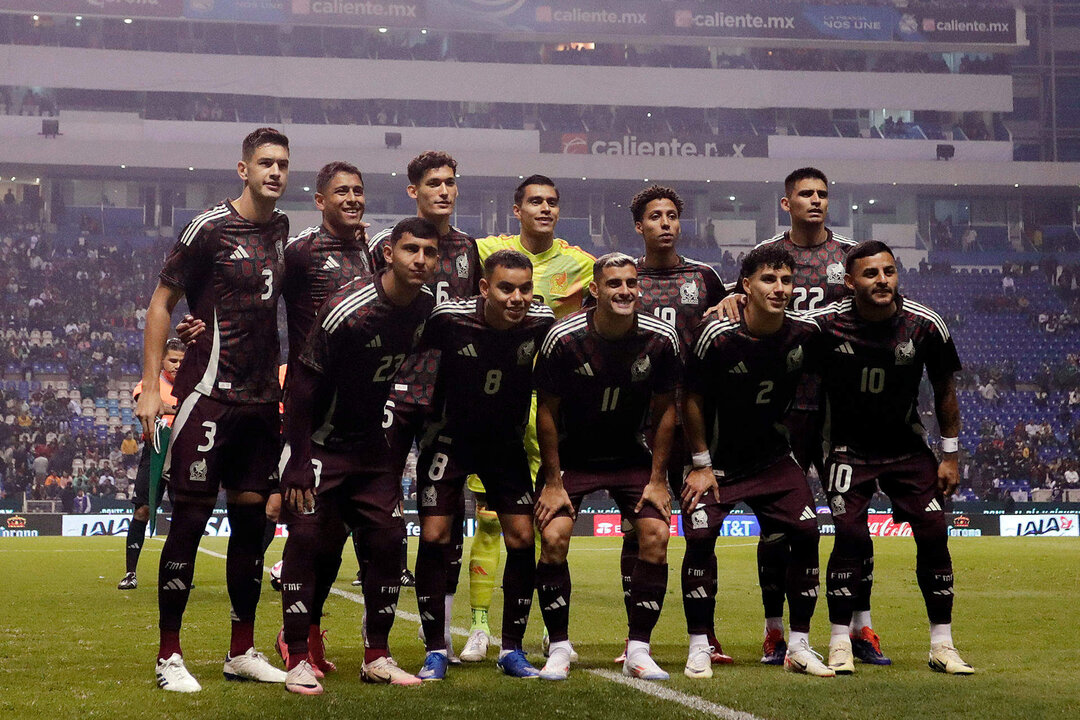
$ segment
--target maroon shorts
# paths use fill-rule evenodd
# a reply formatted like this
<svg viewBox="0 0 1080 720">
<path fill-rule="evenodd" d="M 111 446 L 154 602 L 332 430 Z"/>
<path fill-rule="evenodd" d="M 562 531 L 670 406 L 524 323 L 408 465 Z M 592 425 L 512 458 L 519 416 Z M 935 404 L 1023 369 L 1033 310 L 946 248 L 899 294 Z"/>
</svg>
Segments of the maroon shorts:
<svg viewBox="0 0 1080 720">
<path fill-rule="evenodd" d="M 315 475 L 316 487 L 315 516 L 331 512 L 339 514 L 350 527 L 387 528 L 404 526 L 400 506 L 402 498 L 400 477 L 396 477 L 386 470 L 385 463 L 377 462 L 372 466 L 366 459 L 366 453 L 335 453 L 316 445 L 312 449 L 312 471 Z M 310 514 L 298 514 L 288 509 L 285 502 L 282 510 L 285 523 L 310 522 L 318 524 L 323 521 Z M 286 465 L 286 475 L 301 470 L 291 465 Z"/>
<path fill-rule="evenodd" d="M 724 520 L 738 502 L 745 502 L 755 514 L 763 527 L 817 529 L 817 520 L 813 496 L 806 482 L 803 470 L 792 457 L 786 456 L 778 462 L 754 475 L 734 480 L 719 486 L 720 502 L 710 494 L 705 496 L 694 511 L 683 519 L 683 532 L 687 539 L 702 540 L 717 537 Z"/>
<path fill-rule="evenodd" d="M 409 453 L 415 442 L 421 438 L 423 426 L 429 411 L 428 407 L 400 401 L 388 400 L 384 410 L 383 426 L 390 451 L 391 472 L 396 471 L 399 477 L 403 474 Z"/>
<path fill-rule="evenodd" d="M 813 465 L 818 471 L 819 476 L 823 474 L 823 450 L 822 427 L 823 418 L 822 411 L 818 409 L 804 409 L 796 407 L 791 409 L 782 422 L 788 431 L 789 441 L 795 458 L 806 474 Z"/>
<path fill-rule="evenodd" d="M 563 470 L 563 485 L 570 499 L 576 514 L 584 498 L 591 493 L 602 490 L 606 491 L 617 505 L 624 519 L 653 518 L 668 522 L 661 511 L 649 504 L 645 504 L 640 512 L 635 512 L 635 507 L 650 479 L 652 469 L 645 467 L 629 467 L 616 470 Z M 538 476 L 537 498 L 542 490 L 543 469 L 542 466 Z M 565 516 L 571 515 L 565 510 L 558 514 Z"/>
<path fill-rule="evenodd" d="M 937 483 L 937 461 L 927 452 L 903 460 L 880 463 L 857 464 L 849 462 L 843 456 L 835 455 L 828 457 L 823 484 L 834 519 L 838 522 L 845 514 L 849 518 L 865 517 L 872 497 L 879 487 L 892 501 L 894 519 L 898 522 L 916 523 L 943 514 L 943 498 Z"/>
<path fill-rule="evenodd" d="M 499 514 L 532 515 L 534 502 L 533 483 L 527 456 L 522 440 L 489 441 L 485 446 L 475 445 L 471 447 L 446 435 L 439 435 L 433 442 L 422 450 L 417 465 L 417 486 L 418 512 L 420 516 L 451 516 L 459 514 L 463 505 L 463 491 L 469 474 L 477 474 L 484 486 L 488 508 Z"/>
<path fill-rule="evenodd" d="M 220 488 L 242 492 L 251 491 L 266 494 L 278 483 L 273 476 L 280 444 L 280 420 L 278 404 L 236 405 L 222 403 L 198 393 L 191 393 L 183 401 L 175 418 L 163 470 L 171 493 L 215 497 Z"/>
</svg>

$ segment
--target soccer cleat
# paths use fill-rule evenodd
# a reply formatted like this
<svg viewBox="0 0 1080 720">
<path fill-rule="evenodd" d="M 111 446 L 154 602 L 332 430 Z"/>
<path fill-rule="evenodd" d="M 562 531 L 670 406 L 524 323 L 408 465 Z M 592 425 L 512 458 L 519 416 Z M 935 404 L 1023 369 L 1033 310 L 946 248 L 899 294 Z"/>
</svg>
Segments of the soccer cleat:
<svg viewBox="0 0 1080 720">
<path fill-rule="evenodd" d="M 891 659 L 883 655 L 880 645 L 880 637 L 869 627 L 865 627 L 857 634 L 850 635 L 852 646 L 852 652 L 855 658 L 863 663 L 875 665 L 891 665 Z"/>
<path fill-rule="evenodd" d="M 360 587 L 363 583 L 359 572 L 356 577 L 351 581 L 351 585 L 355 587 Z"/>
<path fill-rule="evenodd" d="M 784 664 L 785 669 L 791 672 L 811 675 L 818 677 L 834 677 L 836 672 L 822 662 L 822 656 L 811 648 L 806 640 L 802 640 L 798 643 L 790 647 L 786 652 Z"/>
<path fill-rule="evenodd" d="M 135 572 L 127 572 L 119 583 L 117 587 L 118 590 L 132 590 L 137 588 L 137 578 Z"/>
<path fill-rule="evenodd" d="M 768 629 L 762 645 L 763 655 L 759 663 L 769 665 L 783 665 L 785 656 L 787 651 L 787 644 L 783 636 L 783 632 L 779 629 Z"/>
<path fill-rule="evenodd" d="M 522 650 L 518 649 L 509 652 L 497 661 L 497 666 L 505 675 L 516 678 L 526 679 L 530 679 L 539 677 L 540 673 L 526 658 L 526 653 Z"/>
<path fill-rule="evenodd" d="M 545 627 L 543 634 L 542 641 L 542 648 L 544 657 L 546 658 L 550 656 L 550 638 Z M 579 661 L 579 656 L 578 654 L 571 644 L 570 653 L 570 660 L 573 664 Z"/>
<path fill-rule="evenodd" d="M 931 644 L 928 663 L 929 667 L 934 671 L 957 675 L 969 675 L 975 673 L 974 668 L 963 660 L 953 646 L 945 641 Z"/>
<path fill-rule="evenodd" d="M 841 637 L 840 639 L 830 642 L 828 662 L 828 667 L 832 669 L 837 675 L 849 675 L 854 673 L 854 666 L 852 650 L 852 646 L 849 638 L 845 637 Z"/>
<path fill-rule="evenodd" d="M 460 659 L 464 662 L 479 662 L 485 660 L 489 646 L 489 638 L 486 632 L 482 629 L 478 628 L 471 632 L 460 654 Z"/>
<path fill-rule="evenodd" d="M 621 654 L 615 658 L 613 662 L 617 664 L 621 664 L 625 662 L 626 658 L 626 653 L 628 645 L 628 639 L 624 641 L 624 646 L 623 650 Z"/>
<path fill-rule="evenodd" d="M 400 581 L 400 585 L 403 587 L 415 587 L 416 582 L 414 574 L 406 568 L 402 570 Z"/>
<path fill-rule="evenodd" d="M 390 656 L 382 656 L 369 663 L 365 661 L 361 668 L 360 677 L 364 682 L 408 686 L 418 685 L 422 683 L 421 679 L 402 670 Z"/>
<path fill-rule="evenodd" d="M 327 674 L 333 673 L 337 670 L 336 665 L 325 657 L 325 638 L 328 632 L 324 630 L 318 634 L 317 638 L 313 643 L 309 636 L 309 659 L 314 669 L 316 676 L 321 679 Z"/>
<path fill-rule="evenodd" d="M 560 681 L 568 678 L 571 661 L 571 657 L 569 652 L 562 648 L 558 648 L 551 652 L 544 666 L 539 672 L 539 677 L 545 680 Z"/>
<path fill-rule="evenodd" d="M 266 656 L 252 647 L 242 654 L 233 657 L 227 654 L 222 672 L 226 680 L 266 682 L 271 683 L 284 683 L 287 676 L 286 672 L 271 665 Z"/>
<path fill-rule="evenodd" d="M 705 679 L 712 678 L 713 674 L 711 656 L 712 648 L 707 645 L 690 646 L 684 674 L 687 678 L 696 679 Z"/>
<path fill-rule="evenodd" d="M 709 633 L 708 638 L 711 648 L 710 659 L 713 664 L 733 664 L 734 660 L 731 656 L 725 653 L 720 643 L 713 633 Z"/>
<path fill-rule="evenodd" d="M 652 681 L 668 680 L 670 676 L 658 666 L 649 653 L 643 650 L 639 650 L 629 655 L 623 665 L 623 675 L 640 679 Z"/>
<path fill-rule="evenodd" d="M 313 666 L 306 660 L 301 662 L 288 671 L 285 683 L 286 690 L 293 693 L 308 695 L 318 695 L 323 693 L 323 688 Z"/>
<path fill-rule="evenodd" d="M 173 653 L 168 659 L 158 659 L 156 669 L 156 675 L 158 687 L 164 690 L 178 692 L 190 693 L 197 692 L 202 689 L 200 684 L 186 669 L 182 656 L 178 653 Z"/>
<path fill-rule="evenodd" d="M 433 651 L 427 653 L 424 664 L 421 670 L 417 673 L 416 677 L 423 681 L 438 681 L 444 679 L 446 675 L 448 664 L 448 659 L 446 655 L 442 653 Z"/>
<path fill-rule="evenodd" d="M 283 561 L 279 560 L 271 566 L 269 573 L 269 581 L 272 589 L 277 592 L 282 592 L 282 575 Z"/>
</svg>

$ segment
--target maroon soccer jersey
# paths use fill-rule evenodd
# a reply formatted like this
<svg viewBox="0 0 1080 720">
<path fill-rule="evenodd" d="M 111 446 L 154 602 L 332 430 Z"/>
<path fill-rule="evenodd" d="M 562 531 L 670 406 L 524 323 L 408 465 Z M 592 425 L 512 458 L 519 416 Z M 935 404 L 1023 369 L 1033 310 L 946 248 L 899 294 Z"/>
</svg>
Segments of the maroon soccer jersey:
<svg viewBox="0 0 1080 720">
<path fill-rule="evenodd" d="M 433 280 L 428 285 L 438 304 L 451 299 L 466 298 L 479 294 L 479 281 L 482 276 L 482 266 L 475 240 L 458 229 L 451 226 L 449 233 L 439 239 L 439 260 Z M 390 398 L 396 403 L 426 406 L 430 405 L 439 363 L 438 353 L 431 350 L 409 357 L 396 378 Z M 368 244 L 374 267 L 380 270 L 385 264 L 383 247 L 390 242 L 391 230 L 387 229 L 375 235 Z"/>
<path fill-rule="evenodd" d="M 439 304 L 435 309 L 425 327 L 421 348 L 439 350 L 441 358 L 432 406 L 434 426 L 438 431 L 455 437 L 473 437 L 489 441 L 523 436 L 529 413 L 534 359 L 545 336 L 555 321 L 553 311 L 541 302 L 533 301 L 523 321 L 512 329 L 498 330 L 487 324 L 484 315 L 485 302 L 482 296 Z"/>
<path fill-rule="evenodd" d="M 228 200 L 195 218 L 181 233 L 160 274 L 162 284 L 183 289 L 192 315 L 206 323 L 207 329 L 189 348 L 176 376 L 175 395 L 179 400 L 194 391 L 224 402 L 240 404 L 277 403 L 281 396 L 278 375 L 280 349 L 277 330 L 277 304 L 284 277 L 284 246 L 288 236 L 288 218 L 278 210 L 266 224 L 256 224 L 242 217 Z"/>
<path fill-rule="evenodd" d="M 373 269 L 364 238 L 345 240 L 334 236 L 322 225 L 308 228 L 289 240 L 285 248 L 285 279 L 282 291 L 287 314 L 290 360 L 298 358 L 303 349 L 318 311 L 331 294 L 353 280 L 371 277 Z"/>
<path fill-rule="evenodd" d="M 704 263 L 680 257 L 678 265 L 670 268 L 648 268 L 645 264 L 645 258 L 641 257 L 636 262 L 640 295 L 639 308 L 644 312 L 652 315 L 674 327 L 678 333 L 684 350 L 690 348 L 695 329 L 701 324 L 705 311 L 720 302 L 727 293 L 719 276 L 712 267 Z"/>
<path fill-rule="evenodd" d="M 810 311 L 846 297 L 850 294 L 844 283 L 846 253 L 856 244 L 849 239 L 834 233 L 828 228 L 826 241 L 811 247 L 801 247 L 790 241 L 790 234 L 786 232 L 758 245 L 758 247 L 778 242 L 793 255 L 796 263 L 794 278 L 794 296 L 789 309 L 800 312 Z"/>
<path fill-rule="evenodd" d="M 634 327 L 627 336 L 613 341 L 600 336 L 594 328 L 595 308 L 572 314 L 555 324 L 544 340 L 535 372 L 536 389 L 560 398 L 558 423 L 560 464 L 565 469 L 601 470 L 648 464 L 650 455 L 642 431 L 653 393 L 673 392 L 680 380 L 683 368 L 678 334 L 671 326 L 649 315 L 638 313 Z"/>
<path fill-rule="evenodd" d="M 921 304 L 897 295 L 898 312 L 892 317 L 881 322 L 868 322 L 858 315 L 851 297 L 810 314 L 823 331 L 812 343 L 808 355 L 809 367 L 822 377 L 826 407 L 823 433 L 828 452 L 842 453 L 852 463 L 897 461 L 928 450 L 917 406 L 919 386 L 925 368 L 932 383 L 942 381 L 961 369 L 956 349 L 945 323 L 935 312 Z"/>
<path fill-rule="evenodd" d="M 363 451 L 377 442 L 384 451 L 383 411 L 395 373 L 418 343 L 425 321 L 434 305 L 434 298 L 426 286 L 410 305 L 401 308 L 388 301 L 382 289 L 382 271 L 370 278 L 350 282 L 331 295 L 319 312 L 316 323 L 300 361 L 322 376 L 320 394 L 333 398 L 323 417 L 314 418 L 312 441 L 334 451 Z"/>
<path fill-rule="evenodd" d="M 719 481 L 733 480 L 752 475 L 774 464 L 790 452 L 788 439 L 780 423 L 794 399 L 796 387 L 802 375 L 806 347 L 818 330 L 815 323 L 794 313 L 788 313 L 780 330 L 768 336 L 756 337 L 747 328 L 744 322 L 713 320 L 702 326 L 696 337 L 688 362 L 686 388 L 703 396 L 706 438 Z"/>
</svg>

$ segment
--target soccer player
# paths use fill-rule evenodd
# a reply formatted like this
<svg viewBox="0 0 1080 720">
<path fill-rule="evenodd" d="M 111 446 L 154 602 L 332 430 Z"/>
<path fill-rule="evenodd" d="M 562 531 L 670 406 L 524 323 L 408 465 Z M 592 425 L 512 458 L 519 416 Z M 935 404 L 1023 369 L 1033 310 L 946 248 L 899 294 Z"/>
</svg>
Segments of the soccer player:
<svg viewBox="0 0 1080 720">
<path fill-rule="evenodd" d="M 533 361 L 543 338 L 555 321 L 552 309 L 533 299 L 532 267 L 528 258 L 514 250 L 500 250 L 486 258 L 479 297 L 439 304 L 426 325 L 422 345 L 438 350 L 441 358 L 433 405 L 433 414 L 425 430 L 417 472 L 421 531 L 417 570 L 417 597 L 428 653 L 419 677 L 425 680 L 443 679 L 448 664 L 444 637 L 447 554 L 451 552 L 451 523 L 456 522 L 467 475 L 474 472 L 484 480 L 490 509 L 497 511 L 508 552 L 502 587 L 504 592 L 500 668 L 508 675 L 521 678 L 537 678 L 538 672 L 526 659 L 522 646 L 535 584 L 535 539 L 532 520 L 533 483 L 523 442 L 531 402 Z"/>
<path fill-rule="evenodd" d="M 791 229 L 761 244 L 784 247 L 795 260 L 794 285 L 791 309 L 797 312 L 810 311 L 850 295 L 844 283 L 844 256 L 855 245 L 851 240 L 833 232 L 827 225 L 830 186 L 826 175 L 814 166 L 793 170 L 785 179 L 781 208 L 789 213 Z M 786 651 L 783 619 L 786 590 L 784 586 L 790 549 L 790 541 L 779 532 L 759 537 L 758 554 L 759 579 L 765 616 L 762 664 L 783 665 Z M 805 373 L 794 404 L 784 420 L 796 459 L 807 473 L 814 466 L 820 479 L 823 475 L 821 448 L 821 415 L 818 405 L 817 377 Z M 852 637 L 857 657 L 863 662 L 888 665 L 891 661 L 880 652 L 880 641 L 871 626 L 870 605 L 873 560 L 872 553 L 863 559 L 867 566 L 864 581 L 859 587 L 858 611 L 853 615 Z M 727 316 L 738 320 L 737 304 L 742 296 L 740 287 L 724 301 Z"/>
<path fill-rule="evenodd" d="M 930 623 L 930 668 L 952 674 L 970 674 L 974 670 L 959 657 L 952 640 L 953 570 L 947 543 L 947 525 L 942 504 L 958 485 L 958 436 L 961 425 L 953 375 L 961 369 L 956 349 L 945 323 L 931 309 L 900 295 L 896 262 L 890 248 L 882 242 L 870 241 L 854 246 L 845 259 L 845 283 L 855 295 L 810 314 L 822 328 L 821 340 L 813 346 L 809 359 L 821 378 L 825 398 L 824 439 L 827 447 L 825 487 L 837 532 L 827 571 L 827 598 L 832 629 L 828 665 L 840 675 L 854 672 L 849 625 L 856 607 L 856 592 L 866 570 L 864 559 L 872 542 L 867 525 L 867 510 L 872 497 L 879 488 L 891 498 L 895 521 L 910 523 L 917 548 L 916 578 L 923 595 Z M 927 445 L 916 405 L 924 366 L 933 389 L 943 457 L 939 464 Z"/>
<path fill-rule="evenodd" d="M 144 443 L 137 470 L 132 501 L 135 508 L 127 535 L 126 546 L 126 573 L 118 585 L 118 590 L 131 590 L 137 587 L 136 571 L 152 509 L 156 513 L 164 491 L 164 484 L 160 482 L 153 495 L 151 489 L 151 463 L 154 452 L 154 436 L 144 437 Z M 176 373 L 184 356 L 185 346 L 178 338 L 170 338 L 166 343 L 159 381 L 159 390 L 162 401 L 162 416 L 166 424 L 171 427 L 177 409 L 177 401 L 173 394 L 173 385 Z M 141 380 L 132 391 L 133 398 L 137 403 L 142 391 Z"/>
<path fill-rule="evenodd" d="M 510 249 L 524 254 L 533 265 L 534 298 L 548 305 L 559 319 L 580 309 L 592 276 L 595 257 L 555 235 L 560 209 L 560 193 L 551 179 L 539 174 L 524 178 L 515 190 L 513 211 L 520 224 L 520 234 L 492 236 L 477 240 L 482 260 L 501 249 Z M 472 619 L 469 636 L 461 655 L 462 660 L 479 661 L 484 659 L 488 650 L 490 631 L 487 619 L 497 575 L 501 544 L 499 537 L 501 527 L 496 512 L 487 506 L 483 484 L 477 476 L 471 475 L 467 485 L 477 496 L 477 525 L 471 548 L 469 567 Z M 536 434 L 534 393 L 525 439 L 531 473 L 535 479 L 540 462 Z M 545 652 L 548 639 L 545 631 Z"/>
<path fill-rule="evenodd" d="M 221 486 L 225 488 L 230 526 L 226 577 L 231 605 L 232 635 L 223 670 L 226 678 L 282 683 L 286 676 L 253 647 L 254 622 L 261 584 L 265 507 L 279 441 L 277 304 L 284 273 L 284 246 L 288 236 L 288 218 L 274 206 L 286 188 L 289 166 L 288 139 L 272 128 L 258 128 L 245 138 L 237 171 L 245 186 L 239 199 L 227 200 L 195 218 L 180 235 L 163 268 L 147 312 L 143 358 L 143 391 L 135 411 L 148 437 L 163 410 L 159 377 L 172 311 L 184 295 L 193 315 L 210 327 L 189 349 L 176 375 L 174 394 L 181 403 L 176 415 L 165 462 L 173 507 L 172 524 L 160 557 L 159 580 L 160 640 L 157 667 L 158 686 L 168 690 L 194 692 L 202 688 L 184 665 L 180 641 L 182 619 L 190 591 L 199 542 Z"/>
<path fill-rule="evenodd" d="M 482 270 L 475 240 L 451 224 L 459 188 L 457 182 L 457 162 L 451 155 L 440 151 L 426 151 L 411 160 L 407 168 L 409 183 L 406 193 L 416 201 L 417 215 L 434 224 L 439 232 L 439 261 L 429 287 L 439 303 L 456 298 L 467 298 L 478 294 Z M 401 479 L 413 443 L 420 439 L 425 419 L 429 412 L 439 358 L 436 352 L 429 351 L 410 356 L 396 378 L 387 404 L 386 431 L 391 450 L 392 470 Z M 452 651 L 449 620 L 460 571 L 463 537 L 464 504 L 457 517 L 461 520 L 453 526 L 453 550 L 448 557 L 448 584 L 445 599 L 447 624 L 443 633 L 452 662 L 458 662 Z M 382 264 L 382 248 L 389 240 L 389 231 L 383 231 L 370 238 L 369 247 L 376 268 Z M 404 563 L 405 545 L 401 552 L 403 581 L 411 581 Z"/>
<path fill-rule="evenodd" d="M 566 558 L 576 510 L 587 493 L 607 489 L 625 517 L 635 523 L 640 549 L 632 579 L 627 653 L 623 674 L 653 681 L 669 677 L 650 657 L 648 640 L 661 612 L 667 583 L 666 551 L 669 533 L 670 501 L 666 475 L 675 421 L 674 391 L 683 371 L 678 334 L 670 325 L 636 310 L 638 295 L 637 272 L 632 257 L 611 252 L 596 260 L 590 292 L 596 299 L 596 307 L 574 315 L 553 326 L 542 346 L 534 378 L 538 389 L 537 429 L 542 461 L 535 515 L 541 534 L 541 556 L 536 571 L 538 599 L 551 640 L 549 658 L 540 675 L 542 679 L 566 680 L 572 659 L 568 633 L 571 581 Z M 649 412 L 656 428 L 651 456 L 642 431 Z"/>
<path fill-rule="evenodd" d="M 763 534 L 781 533 L 789 539 L 791 550 L 786 582 L 791 618 L 785 665 L 788 670 L 827 678 L 835 675 L 809 647 L 809 631 L 818 589 L 818 528 L 813 497 L 800 466 L 793 458 L 781 422 L 793 400 L 801 375 L 806 346 L 816 333 L 817 325 L 785 310 L 792 296 L 795 261 L 787 250 L 777 244 L 765 244 L 751 251 L 743 261 L 739 280 L 747 301 L 740 321 L 711 320 L 698 331 L 688 363 L 686 383 L 685 427 L 694 462 L 681 491 L 686 545 L 682 577 L 683 600 L 690 636 L 690 649 L 684 674 L 692 679 L 712 677 L 706 631 L 712 628 L 716 589 L 714 545 L 724 519 L 738 502 L 746 502 L 757 515 Z"/>
<path fill-rule="evenodd" d="M 645 253 L 636 262 L 640 295 L 640 310 L 672 325 L 678 332 L 685 357 L 690 346 L 694 331 L 701 322 L 706 310 L 718 304 L 726 294 L 723 283 L 713 268 L 708 265 L 679 256 L 677 248 L 681 234 L 680 218 L 685 203 L 673 188 L 653 185 L 636 194 L 630 204 L 636 232 L 643 238 Z M 678 416 L 668 473 L 668 480 L 674 496 L 679 498 L 685 466 L 690 464 L 683 437 L 682 419 Z M 623 522 L 624 536 L 620 564 L 623 587 L 628 617 L 630 612 L 629 597 L 630 583 L 638 553 L 638 544 L 631 523 Z M 724 653 L 710 623 L 707 635 L 711 662 L 730 663 L 733 659 Z M 681 398 L 676 397 L 677 412 L 681 405 Z M 715 579 L 715 562 L 710 574 Z M 615 660 L 622 663 L 625 653 Z"/>
<path fill-rule="evenodd" d="M 286 396 L 284 469 L 282 473 L 283 511 L 290 531 L 283 554 L 282 583 L 284 638 L 288 646 L 288 690 L 305 695 L 323 692 L 309 659 L 309 633 L 321 577 L 338 567 L 348 527 L 361 534 L 368 563 L 364 587 L 367 639 L 361 676 L 366 682 L 412 685 L 422 681 L 399 668 L 388 651 L 388 636 L 393 624 L 400 585 L 399 549 L 406 529 L 398 508 L 401 495 L 400 479 L 389 473 L 390 461 L 383 425 L 383 411 L 395 374 L 417 342 L 435 301 L 427 287 L 438 260 L 438 230 L 420 217 L 398 222 L 383 250 L 385 267 L 373 277 L 354 280 L 331 294 L 320 310 L 307 345 L 291 369 Z"/>
</svg>

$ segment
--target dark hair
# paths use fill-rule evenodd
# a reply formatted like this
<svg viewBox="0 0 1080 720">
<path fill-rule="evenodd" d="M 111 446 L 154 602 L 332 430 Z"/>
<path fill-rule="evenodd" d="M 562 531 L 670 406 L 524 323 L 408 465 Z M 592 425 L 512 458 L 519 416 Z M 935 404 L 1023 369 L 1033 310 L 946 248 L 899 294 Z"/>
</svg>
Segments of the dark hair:
<svg viewBox="0 0 1080 720">
<path fill-rule="evenodd" d="M 620 252 L 611 252 L 598 257 L 595 261 L 593 267 L 593 280 L 597 281 L 602 274 L 604 269 L 609 268 L 613 268 L 624 267 L 628 265 L 636 267 L 634 259 L 628 255 Z"/>
<path fill-rule="evenodd" d="M 850 274 L 854 266 L 854 262 L 859 259 L 872 256 L 883 252 L 888 253 L 895 258 L 895 255 L 890 247 L 882 241 L 870 240 L 858 244 L 848 252 L 845 261 L 845 272 Z"/>
<path fill-rule="evenodd" d="M 178 338 L 169 338 L 165 345 L 165 349 L 166 353 L 175 351 L 182 352 L 186 352 L 186 347 L 182 341 Z"/>
<path fill-rule="evenodd" d="M 418 239 L 433 239 L 438 241 L 439 237 L 439 232 L 435 225 L 423 218 L 419 217 L 409 217 L 397 223 L 393 228 L 391 232 L 390 241 L 391 246 L 396 245 L 402 236 L 407 233 Z"/>
<path fill-rule="evenodd" d="M 653 185 L 636 194 L 631 201 L 630 208 L 634 222 L 640 222 L 643 218 L 646 206 L 652 201 L 659 199 L 668 199 L 672 201 L 676 208 L 678 215 L 682 215 L 684 208 L 684 202 L 677 192 L 670 187 Z"/>
<path fill-rule="evenodd" d="M 553 180 L 546 176 L 538 174 L 534 174 L 527 177 L 517 186 L 514 196 L 514 205 L 520 206 L 525 194 L 525 188 L 530 185 L 539 185 L 551 187 L 555 189 L 556 199 L 559 199 L 559 192 Z"/>
<path fill-rule="evenodd" d="M 791 253 L 780 243 L 773 242 L 756 247 L 745 256 L 740 267 L 740 280 L 751 276 L 761 267 L 778 269 L 782 267 L 786 267 L 794 271 L 796 267 L 796 263 Z"/>
<path fill-rule="evenodd" d="M 828 180 L 825 174 L 819 169 L 812 167 L 805 167 L 794 170 L 784 179 L 785 196 L 790 196 L 794 189 L 796 183 L 801 180 L 808 179 L 818 179 L 828 185 Z"/>
<path fill-rule="evenodd" d="M 447 166 L 456 174 L 457 168 L 457 162 L 451 155 L 442 151 L 425 151 L 411 160 L 407 167 L 407 174 L 410 184 L 419 184 L 425 173 L 429 170 Z"/>
<path fill-rule="evenodd" d="M 282 132 L 270 127 L 261 127 L 253 131 L 246 136 L 242 144 L 242 159 L 246 161 L 252 157 L 258 147 L 267 144 L 279 145 L 288 150 L 289 146 L 288 138 Z"/>
<path fill-rule="evenodd" d="M 359 169 L 353 164 L 343 161 L 334 161 L 323 166 L 318 172 L 315 182 L 315 188 L 317 193 L 323 193 L 335 175 L 342 172 L 354 175 L 360 178 L 361 184 L 363 186 L 363 176 Z"/>
<path fill-rule="evenodd" d="M 491 254 L 484 262 L 483 267 L 483 271 L 484 277 L 490 277 L 498 266 L 510 269 L 527 269 L 531 271 L 533 267 L 531 260 L 525 255 L 518 251 L 510 249 L 500 249 Z"/>
</svg>

